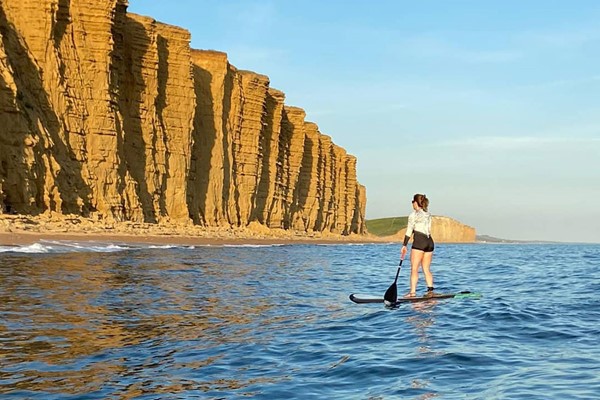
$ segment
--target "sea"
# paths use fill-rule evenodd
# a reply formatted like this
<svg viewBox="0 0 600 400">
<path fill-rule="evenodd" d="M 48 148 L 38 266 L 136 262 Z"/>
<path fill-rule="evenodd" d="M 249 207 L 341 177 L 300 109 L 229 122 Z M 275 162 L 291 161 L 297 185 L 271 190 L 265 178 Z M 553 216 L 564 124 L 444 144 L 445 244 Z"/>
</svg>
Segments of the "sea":
<svg viewBox="0 0 600 400">
<path fill-rule="evenodd" d="M 437 293 L 469 291 L 483 294 L 481 298 L 438 300 L 389 308 L 382 304 L 355 304 L 348 299 L 351 293 L 382 296 L 393 282 L 400 261 L 398 244 L 186 246 L 151 246 L 132 243 L 42 241 L 28 246 L 0 246 L 0 399 L 530 399 L 600 399 L 600 244 L 437 244 L 432 266 Z M 411 262 L 404 260 L 398 282 L 398 293 L 406 293 Z M 421 275 L 418 291 L 422 293 L 426 285 Z"/>
</svg>

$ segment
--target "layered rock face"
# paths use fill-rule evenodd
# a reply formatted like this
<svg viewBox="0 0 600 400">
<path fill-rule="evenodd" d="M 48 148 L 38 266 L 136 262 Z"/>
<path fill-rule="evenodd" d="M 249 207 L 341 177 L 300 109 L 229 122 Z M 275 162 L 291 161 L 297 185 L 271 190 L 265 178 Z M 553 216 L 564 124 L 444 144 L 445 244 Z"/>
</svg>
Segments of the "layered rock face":
<svg viewBox="0 0 600 400">
<path fill-rule="evenodd" d="M 460 222 L 448 217 L 436 216 L 432 222 L 432 234 L 438 240 L 442 242 L 469 243 L 475 242 L 476 238 L 476 232 L 475 228 L 461 223 Z"/>
<path fill-rule="evenodd" d="M 273 228 L 346 234 L 365 232 L 366 189 L 356 181 L 356 160 L 306 120 L 304 110 L 286 105 L 284 93 L 270 87 L 269 77 L 232 67 L 224 53 L 189 49 L 190 35 L 186 30 L 127 12 L 127 0 L 2 0 L 0 7 L 0 212 L 36 215 L 47 212 L 82 215 L 105 220 L 189 224 L 211 227 L 243 227 L 255 222 Z"/>
<path fill-rule="evenodd" d="M 461 223 L 451 218 L 442 216 L 433 216 L 431 230 L 431 234 L 435 242 L 456 243 L 473 243 L 476 239 L 476 230 L 472 227 Z M 398 232 L 397 237 L 402 240 L 404 238 L 406 231 L 406 227 Z"/>
</svg>

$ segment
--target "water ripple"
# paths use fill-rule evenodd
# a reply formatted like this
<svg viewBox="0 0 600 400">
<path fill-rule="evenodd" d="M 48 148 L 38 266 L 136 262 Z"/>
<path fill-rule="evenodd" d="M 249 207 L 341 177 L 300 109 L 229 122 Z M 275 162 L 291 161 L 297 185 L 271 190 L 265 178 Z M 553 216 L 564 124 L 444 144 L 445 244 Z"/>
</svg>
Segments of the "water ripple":
<svg viewBox="0 0 600 400">
<path fill-rule="evenodd" d="M 439 245 L 433 265 L 437 287 L 444 291 L 474 290 L 483 293 L 483 298 L 422 303 L 387 309 L 379 305 L 355 305 L 346 298 L 350 292 L 381 294 L 390 286 L 397 268 L 397 245 L 160 248 L 102 245 L 48 243 L 21 251 L 4 251 L 0 264 L 0 396 L 14 399 L 113 398 L 356 398 L 541 398 L 550 393 L 557 398 L 593 398 L 600 390 L 600 353 L 597 342 L 600 312 L 599 245 Z M 399 281 L 399 291 L 408 285 L 409 265 L 404 266 Z M 53 251 L 27 252 L 51 247 Z"/>
</svg>

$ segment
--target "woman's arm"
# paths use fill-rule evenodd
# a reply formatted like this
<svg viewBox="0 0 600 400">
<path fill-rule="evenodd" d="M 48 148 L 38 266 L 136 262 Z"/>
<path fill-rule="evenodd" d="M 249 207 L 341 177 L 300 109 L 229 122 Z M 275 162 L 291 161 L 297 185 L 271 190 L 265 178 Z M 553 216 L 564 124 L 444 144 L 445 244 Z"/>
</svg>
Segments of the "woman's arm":
<svg viewBox="0 0 600 400">
<path fill-rule="evenodd" d="M 407 228 L 404 239 L 403 244 L 401 251 L 401 259 L 404 259 L 405 255 L 407 251 L 407 245 L 413 233 L 415 224 L 415 213 L 414 211 L 409 215 L 408 219 L 408 223 Z"/>
</svg>

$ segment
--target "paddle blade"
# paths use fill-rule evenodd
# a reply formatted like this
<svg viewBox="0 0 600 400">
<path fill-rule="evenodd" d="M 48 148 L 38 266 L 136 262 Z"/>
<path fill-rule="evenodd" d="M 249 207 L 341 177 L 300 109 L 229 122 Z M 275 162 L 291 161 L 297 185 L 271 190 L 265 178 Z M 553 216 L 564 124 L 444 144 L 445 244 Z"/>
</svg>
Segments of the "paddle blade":
<svg viewBox="0 0 600 400">
<path fill-rule="evenodd" d="M 384 295 L 384 302 L 388 305 L 393 305 L 396 303 L 397 299 L 397 281 L 401 268 L 403 260 L 404 259 L 401 259 L 397 271 L 394 282 L 393 283 L 387 290 Z"/>
<path fill-rule="evenodd" d="M 384 295 L 384 302 L 387 304 L 395 304 L 397 299 L 397 285 L 395 280 L 394 282 L 387 290 Z"/>
</svg>

